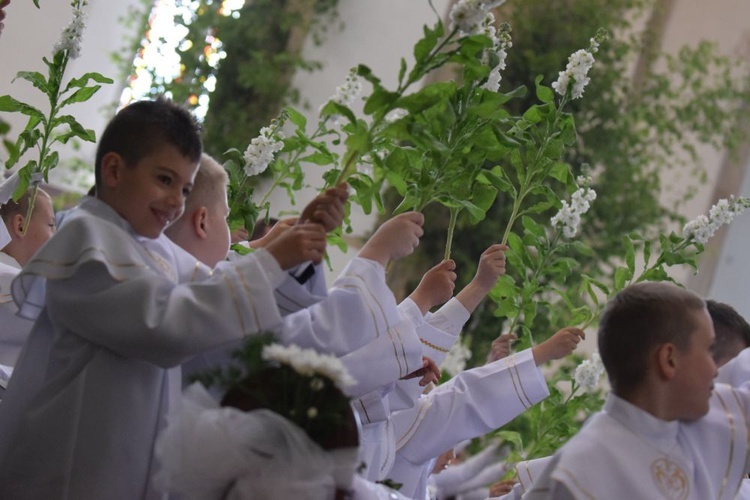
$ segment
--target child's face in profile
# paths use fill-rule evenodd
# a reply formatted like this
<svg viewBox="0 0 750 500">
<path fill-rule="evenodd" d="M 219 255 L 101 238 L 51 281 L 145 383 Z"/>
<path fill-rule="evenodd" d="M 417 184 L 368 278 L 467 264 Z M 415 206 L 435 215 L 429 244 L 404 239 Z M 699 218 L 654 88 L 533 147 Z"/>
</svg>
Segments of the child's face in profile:
<svg viewBox="0 0 750 500">
<path fill-rule="evenodd" d="M 697 419 L 705 415 L 709 409 L 709 401 L 713 387 L 713 381 L 717 373 L 717 369 L 712 356 L 712 349 L 714 341 L 713 323 L 706 309 L 702 311 L 692 311 L 688 313 L 696 316 L 696 330 L 692 333 L 688 350 L 676 353 L 679 358 L 674 380 L 675 384 L 675 400 L 680 407 L 677 411 L 680 419 L 689 421 Z"/>
<path fill-rule="evenodd" d="M 197 168 L 197 164 L 184 156 L 172 145 L 165 145 L 142 159 L 134 166 L 122 165 L 114 179 L 107 179 L 112 196 L 107 198 L 107 202 L 131 225 L 137 234 L 150 238 L 157 238 L 174 221 L 183 213 L 185 200 L 191 189 Z"/>
</svg>

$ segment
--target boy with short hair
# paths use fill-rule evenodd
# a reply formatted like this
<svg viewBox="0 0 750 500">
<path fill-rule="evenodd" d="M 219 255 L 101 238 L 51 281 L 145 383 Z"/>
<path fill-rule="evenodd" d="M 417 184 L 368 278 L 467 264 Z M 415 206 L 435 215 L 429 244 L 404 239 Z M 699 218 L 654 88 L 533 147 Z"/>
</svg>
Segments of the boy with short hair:
<svg viewBox="0 0 750 500">
<path fill-rule="evenodd" d="M 284 269 L 308 260 L 319 261 L 326 247 L 323 227 L 312 223 L 298 226 L 267 247 L 230 264 L 221 264 L 212 271 L 161 235 L 164 229 L 182 214 L 185 199 L 192 186 L 201 150 L 199 129 L 191 114 L 166 100 L 136 102 L 120 111 L 110 122 L 101 137 L 96 156 L 97 198 L 86 198 L 54 236 L 30 261 L 13 284 L 13 294 L 22 315 L 37 318 L 0 409 L 0 490 L 3 496 L 20 500 L 45 498 L 112 499 L 158 498 L 150 484 L 154 440 L 171 401 L 179 395 L 179 364 L 190 356 L 236 338 L 277 327 L 281 320 L 273 298 L 273 288 L 284 278 Z"/>
<path fill-rule="evenodd" d="M 20 272 L 21 268 L 52 235 L 55 229 L 54 213 L 51 199 L 45 191 L 38 189 L 31 217 L 27 222 L 27 215 L 32 194 L 30 189 L 17 202 L 10 200 L 0 207 L 1 228 L 0 234 L 7 234 L 4 240 L 0 235 L 0 326 L 0 389 L 2 393 L 33 323 L 17 316 L 18 309 L 13 301 L 10 289 L 11 282 Z"/>
<path fill-rule="evenodd" d="M 718 368 L 721 367 L 734 358 L 743 350 L 750 346 L 750 326 L 744 318 L 730 305 L 708 299 L 706 302 L 707 309 L 711 317 L 715 333 L 715 340 L 713 350 L 713 356 Z"/>
<path fill-rule="evenodd" d="M 689 291 L 668 283 L 646 283 L 628 286 L 608 303 L 601 318 L 598 337 L 599 350 L 612 387 L 603 411 L 593 416 L 582 430 L 557 452 L 525 498 L 579 499 L 598 498 L 628 499 L 639 498 L 722 499 L 734 498 L 742 480 L 748 473 L 748 415 L 750 411 L 750 391 L 746 384 L 737 388 L 713 382 L 717 371 L 712 355 L 714 333 L 711 319 L 701 298 Z"/>
</svg>

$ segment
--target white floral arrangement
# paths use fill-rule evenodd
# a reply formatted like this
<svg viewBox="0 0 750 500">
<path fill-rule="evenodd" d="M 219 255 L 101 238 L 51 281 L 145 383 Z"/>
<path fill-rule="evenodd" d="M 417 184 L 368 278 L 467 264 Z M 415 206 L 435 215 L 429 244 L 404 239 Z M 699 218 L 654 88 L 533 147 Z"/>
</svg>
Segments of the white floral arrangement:
<svg viewBox="0 0 750 500">
<path fill-rule="evenodd" d="M 357 383 L 340 360 L 332 355 L 318 353 L 312 349 L 303 349 L 294 344 L 287 346 L 272 344 L 263 348 L 261 359 L 291 366 L 300 375 L 313 378 L 312 389 L 317 390 L 322 389 L 322 382 L 318 377 L 327 378 L 342 390 Z"/>
</svg>

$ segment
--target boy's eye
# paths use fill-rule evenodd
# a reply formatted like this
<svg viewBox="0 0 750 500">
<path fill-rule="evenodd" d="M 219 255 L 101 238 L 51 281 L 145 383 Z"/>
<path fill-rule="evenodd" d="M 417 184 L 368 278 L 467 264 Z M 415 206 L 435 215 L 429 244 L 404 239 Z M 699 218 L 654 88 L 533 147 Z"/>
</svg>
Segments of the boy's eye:
<svg viewBox="0 0 750 500">
<path fill-rule="evenodd" d="M 189 195 L 191 191 L 192 190 L 188 188 L 184 188 L 182 192 L 183 196 L 183 197 L 187 198 Z"/>
<path fill-rule="evenodd" d="M 160 175 L 159 177 L 158 175 L 158 180 L 165 185 L 168 186 L 170 185 L 172 180 L 171 177 L 164 175 Z"/>
</svg>

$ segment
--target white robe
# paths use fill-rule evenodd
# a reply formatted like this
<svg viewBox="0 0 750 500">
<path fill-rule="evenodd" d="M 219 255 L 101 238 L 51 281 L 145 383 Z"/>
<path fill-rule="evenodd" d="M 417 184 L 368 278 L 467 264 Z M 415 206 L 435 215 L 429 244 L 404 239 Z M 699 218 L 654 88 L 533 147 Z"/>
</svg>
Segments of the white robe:
<svg viewBox="0 0 750 500">
<path fill-rule="evenodd" d="M 394 464 L 387 477 L 395 482 L 403 484 L 401 492 L 414 498 L 425 498 L 427 494 L 427 480 L 437 456 L 465 440 L 483 435 L 504 425 L 549 394 L 547 384 L 533 357 L 531 348 L 492 363 L 465 371 L 421 398 L 412 409 L 396 412 L 391 416 L 395 429 L 397 452 Z"/>
<path fill-rule="evenodd" d="M 366 467 L 362 474 L 369 480 L 376 481 L 384 479 L 395 458 L 395 436 L 390 418 L 391 412 L 413 407 L 423 388 L 419 386 L 419 378 L 404 380 L 398 379 L 420 367 L 423 354 L 436 358 L 438 364 L 457 339 L 461 328 L 469 316 L 468 312 L 455 298 L 434 314 L 425 318 L 411 299 L 406 299 L 398 307 L 404 322 L 394 338 L 398 343 L 382 338 L 343 358 L 342 361 L 360 382 L 348 392 L 354 399 L 352 404 L 362 423 L 360 435 L 361 459 Z"/>
<path fill-rule="evenodd" d="M 708 415 L 689 423 L 661 420 L 610 393 L 603 411 L 593 416 L 580 432 L 558 451 L 524 498 L 533 499 L 579 499 L 604 498 L 616 500 L 645 499 L 715 500 L 735 498 L 742 481 L 748 472 L 748 419 L 750 412 L 750 391 L 747 385 L 738 388 L 716 383 Z"/>
<path fill-rule="evenodd" d="M 5 499 L 120 499 L 159 498 L 150 485 L 154 441 L 168 407 L 180 394 L 180 363 L 188 357 L 246 334 L 272 329 L 281 321 L 273 296 L 273 288 L 283 280 L 284 273 L 268 252 L 257 252 L 232 264 L 221 264 L 212 272 L 163 236 L 153 240 L 136 236 L 128 224 L 106 204 L 90 197 L 69 215 L 63 226 L 28 264 L 13 284 L 13 294 L 23 315 L 39 315 L 20 357 L 0 413 L 0 491 Z"/>
<path fill-rule="evenodd" d="M 18 308 L 13 300 L 10 287 L 12 280 L 21 272 L 21 267 L 15 259 L 4 252 L 0 252 L 0 365 L 10 367 L 14 366 L 24 343 L 33 325 L 33 321 L 17 316 Z"/>
</svg>

